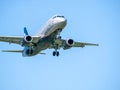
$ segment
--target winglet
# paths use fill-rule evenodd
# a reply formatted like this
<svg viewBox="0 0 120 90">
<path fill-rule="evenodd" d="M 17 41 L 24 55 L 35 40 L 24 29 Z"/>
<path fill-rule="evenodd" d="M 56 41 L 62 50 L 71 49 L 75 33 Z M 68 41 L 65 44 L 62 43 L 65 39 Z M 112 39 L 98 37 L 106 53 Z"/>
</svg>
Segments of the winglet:
<svg viewBox="0 0 120 90">
<path fill-rule="evenodd" d="M 28 35 L 27 29 L 28 28 L 24 27 L 24 34 L 27 35 Z"/>
</svg>

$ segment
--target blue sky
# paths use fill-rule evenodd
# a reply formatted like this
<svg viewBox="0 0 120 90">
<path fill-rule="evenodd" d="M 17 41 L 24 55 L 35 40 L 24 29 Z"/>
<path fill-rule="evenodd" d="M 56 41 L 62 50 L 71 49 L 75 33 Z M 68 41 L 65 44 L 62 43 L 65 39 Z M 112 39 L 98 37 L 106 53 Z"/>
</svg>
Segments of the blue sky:
<svg viewBox="0 0 120 90">
<path fill-rule="evenodd" d="M 48 54 L 46 55 L 38 55 L 33 57 L 25 58 L 20 54 L 10 53 L 4 53 L 0 52 L 0 90 L 120 90 L 120 43 L 119 39 L 120 37 L 120 0 L 76 0 L 72 1 L 68 0 L 48 0 L 50 1 L 45 0 L 41 1 L 41 0 L 0 0 L 0 35 L 19 36 L 23 36 L 23 27 L 26 26 L 30 34 L 33 35 L 37 32 L 48 19 L 55 14 L 62 14 L 66 17 L 68 22 L 67 25 L 61 34 L 64 39 L 72 38 L 76 41 L 90 42 L 94 43 L 98 43 L 101 45 L 98 47 L 90 47 L 90 46 L 83 48 L 73 48 L 69 50 L 65 51 L 60 48 L 60 57 L 53 57 L 52 54 L 53 50 L 48 50 L 42 51 Z M 17 45 L 0 42 L 0 50 L 7 49 L 23 49 L 23 47 Z"/>
</svg>

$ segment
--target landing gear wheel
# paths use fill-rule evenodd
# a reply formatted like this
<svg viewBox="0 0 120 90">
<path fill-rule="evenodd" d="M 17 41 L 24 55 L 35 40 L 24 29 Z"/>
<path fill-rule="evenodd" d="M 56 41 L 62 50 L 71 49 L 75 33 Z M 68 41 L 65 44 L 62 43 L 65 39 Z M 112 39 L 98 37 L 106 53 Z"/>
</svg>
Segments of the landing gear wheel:
<svg viewBox="0 0 120 90">
<path fill-rule="evenodd" d="M 57 39 L 61 39 L 60 32 L 61 34 L 62 29 L 60 27 L 57 32 L 58 32 Z"/>
<path fill-rule="evenodd" d="M 59 56 L 59 52 L 57 51 L 53 51 L 53 56 Z"/>
<path fill-rule="evenodd" d="M 59 52 L 56 52 L 56 56 L 59 56 Z"/>
<path fill-rule="evenodd" d="M 55 50 L 53 53 L 53 56 L 57 55 L 56 54 Z"/>
<path fill-rule="evenodd" d="M 54 47 L 55 51 L 53 51 L 53 56 L 59 56 L 59 52 L 57 51 L 58 49 L 58 44 L 54 44 Z"/>
<path fill-rule="evenodd" d="M 58 39 L 61 39 L 63 37 L 59 36 L 58 35 Z"/>
</svg>

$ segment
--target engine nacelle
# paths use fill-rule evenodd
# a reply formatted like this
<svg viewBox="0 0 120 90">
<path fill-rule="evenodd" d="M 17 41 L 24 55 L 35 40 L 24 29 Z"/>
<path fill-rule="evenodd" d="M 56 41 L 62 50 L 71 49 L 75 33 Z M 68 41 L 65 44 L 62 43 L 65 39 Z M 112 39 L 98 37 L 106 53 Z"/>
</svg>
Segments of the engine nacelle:
<svg viewBox="0 0 120 90">
<path fill-rule="evenodd" d="M 74 40 L 73 39 L 69 39 L 65 41 L 63 46 L 65 47 L 62 49 L 67 49 L 71 48 L 74 44 Z"/>
<path fill-rule="evenodd" d="M 31 36 L 28 35 L 24 36 L 24 38 L 25 42 L 29 42 L 28 43 L 32 42 L 33 38 Z"/>
<path fill-rule="evenodd" d="M 28 47 L 29 46 L 26 46 L 23 51 L 22 54 L 23 57 L 29 56 L 33 56 L 34 49 L 33 51 L 33 49 Z"/>
<path fill-rule="evenodd" d="M 74 40 L 73 39 L 70 39 L 66 40 L 67 47 L 68 46 L 72 46 L 74 44 Z"/>
</svg>

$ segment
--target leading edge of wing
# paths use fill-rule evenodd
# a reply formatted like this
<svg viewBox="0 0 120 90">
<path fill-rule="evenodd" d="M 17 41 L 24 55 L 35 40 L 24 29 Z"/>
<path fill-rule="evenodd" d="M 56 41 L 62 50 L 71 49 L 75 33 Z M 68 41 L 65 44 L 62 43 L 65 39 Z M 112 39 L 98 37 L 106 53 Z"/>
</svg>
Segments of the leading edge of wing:
<svg viewBox="0 0 120 90">
<path fill-rule="evenodd" d="M 20 44 L 23 37 L 21 36 L 0 36 L 0 41 L 5 42 L 11 43 Z"/>
<path fill-rule="evenodd" d="M 69 47 L 79 47 L 92 46 L 99 46 L 99 44 L 89 43 L 82 42 L 78 42 L 74 41 L 72 45 Z M 64 45 L 63 46 L 64 42 L 68 41 L 63 39 L 58 39 L 54 41 L 56 42 L 54 43 L 58 44 L 58 48 L 65 46 Z"/>
<path fill-rule="evenodd" d="M 91 46 L 99 46 L 99 44 L 90 43 L 80 42 L 74 42 L 74 45 L 72 46 L 77 47 L 85 47 L 86 45 Z"/>
<path fill-rule="evenodd" d="M 21 44 L 22 40 L 24 37 L 22 36 L 0 36 L 0 41 L 5 42 L 19 44 Z M 37 43 L 39 41 L 40 37 L 36 36 L 32 36 L 33 40 L 32 41 L 33 43 Z"/>
</svg>

